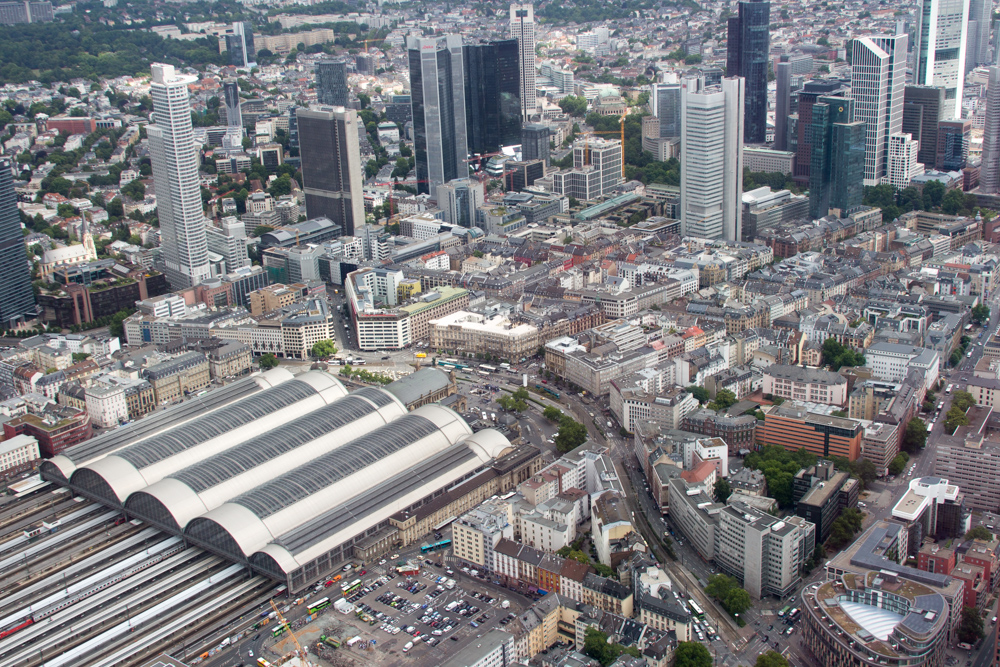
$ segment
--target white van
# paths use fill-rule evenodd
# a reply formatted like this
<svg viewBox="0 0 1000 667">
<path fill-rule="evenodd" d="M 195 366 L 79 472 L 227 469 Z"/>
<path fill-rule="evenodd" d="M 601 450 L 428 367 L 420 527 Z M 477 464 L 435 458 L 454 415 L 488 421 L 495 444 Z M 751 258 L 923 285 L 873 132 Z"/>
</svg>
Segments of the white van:
<svg viewBox="0 0 1000 667">
<path fill-rule="evenodd" d="M 403 653 L 407 653 L 413 646 L 413 642 L 407 642 L 402 649 Z"/>
</svg>

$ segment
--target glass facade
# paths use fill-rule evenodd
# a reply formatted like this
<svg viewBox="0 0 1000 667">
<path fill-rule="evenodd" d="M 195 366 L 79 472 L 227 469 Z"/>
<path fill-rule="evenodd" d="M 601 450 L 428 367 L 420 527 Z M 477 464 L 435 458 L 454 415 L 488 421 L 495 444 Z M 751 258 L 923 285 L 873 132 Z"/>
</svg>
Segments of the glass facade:
<svg viewBox="0 0 1000 667">
<path fill-rule="evenodd" d="M 5 327 L 35 316 L 36 309 L 35 299 L 31 281 L 31 275 L 22 234 L 19 211 L 17 207 L 10 162 L 6 160 L 0 160 L 0 322 Z"/>
<path fill-rule="evenodd" d="M 820 97 L 812 107 L 812 144 L 809 187 L 810 193 L 810 216 L 814 219 L 824 217 L 833 209 L 838 209 L 841 215 L 846 215 L 859 208 L 862 202 L 866 141 L 865 123 L 854 120 L 854 100 L 840 97 Z"/>
<path fill-rule="evenodd" d="M 767 80 L 769 57 L 769 24 L 770 2 L 759 0 L 744 0 L 739 3 L 738 17 L 729 18 L 727 41 L 727 76 L 742 76 L 746 80 L 745 91 L 744 139 L 746 143 L 762 143 L 766 141 L 767 89 Z"/>
<path fill-rule="evenodd" d="M 316 80 L 317 102 L 324 105 L 349 107 L 349 93 L 346 70 L 346 63 L 342 60 L 325 60 L 317 63 L 315 68 Z"/>
</svg>

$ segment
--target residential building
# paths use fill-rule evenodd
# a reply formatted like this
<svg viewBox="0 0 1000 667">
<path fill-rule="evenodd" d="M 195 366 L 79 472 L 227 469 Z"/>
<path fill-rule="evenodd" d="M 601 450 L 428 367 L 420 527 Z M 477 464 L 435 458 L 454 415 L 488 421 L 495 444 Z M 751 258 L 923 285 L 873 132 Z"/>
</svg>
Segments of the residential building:
<svg viewBox="0 0 1000 667">
<path fill-rule="evenodd" d="M 767 87 L 770 56 L 770 2 L 766 0 L 741 0 L 738 4 L 738 16 L 728 18 L 727 45 L 727 77 L 742 77 L 745 81 L 744 142 L 753 144 L 765 143 L 767 127 Z"/>
<path fill-rule="evenodd" d="M 0 159 L 0 324 L 5 328 L 13 328 L 18 324 L 35 317 L 37 309 L 32 283 L 32 277 L 25 246 L 12 172 L 12 162 L 7 159 Z"/>
<path fill-rule="evenodd" d="M 908 187 L 912 179 L 924 173 L 924 165 L 918 162 L 918 155 L 920 142 L 908 134 L 898 133 L 888 136 L 888 155 L 885 174 L 882 178 L 884 183 L 888 183 L 898 190 Z"/>
<path fill-rule="evenodd" d="M 529 3 L 519 4 L 513 2 L 510 6 L 510 37 L 517 40 L 519 48 L 519 62 L 522 117 L 526 122 L 536 111 L 537 106 L 536 97 L 536 75 L 535 26 L 533 10 L 533 5 Z"/>
<path fill-rule="evenodd" d="M 86 408 L 94 425 L 103 428 L 109 428 L 116 427 L 123 422 L 128 420 L 129 416 L 124 387 L 112 385 L 94 385 L 86 389 Z"/>
<path fill-rule="evenodd" d="M 462 38 L 456 34 L 430 38 L 409 37 L 407 41 L 416 164 L 417 188 L 419 193 L 428 193 L 435 199 L 437 186 L 452 180 L 468 176 L 466 161 L 468 146 Z"/>
<path fill-rule="evenodd" d="M 926 166 L 936 164 L 936 159 L 938 123 L 945 119 L 945 91 L 943 87 L 916 85 L 905 85 L 904 90 L 903 119 L 901 131 L 911 135 L 913 139 L 919 142 L 918 161 Z"/>
<path fill-rule="evenodd" d="M 326 217 L 340 228 L 342 234 L 353 236 L 356 228 L 364 226 L 365 216 L 363 190 L 364 173 L 360 162 L 359 137 L 360 122 L 356 110 L 338 107 L 325 107 L 317 109 L 299 109 L 296 114 L 300 144 L 300 155 L 306 210 L 309 219 Z"/>
<path fill-rule="evenodd" d="M 810 107 L 811 127 L 811 165 L 809 170 L 810 216 L 815 220 L 831 213 L 843 218 L 861 208 L 865 173 L 866 137 L 866 124 L 854 117 L 854 100 L 849 98 L 820 96 Z"/>
<path fill-rule="evenodd" d="M 483 571 L 492 571 L 495 559 L 493 553 L 500 540 L 505 538 L 511 541 L 514 537 L 514 517 L 512 505 L 504 500 L 496 498 L 488 500 L 457 519 L 452 525 L 452 554 L 456 559 L 474 566 Z"/>
<path fill-rule="evenodd" d="M 737 77 L 725 77 L 720 86 L 706 87 L 704 78 L 686 77 L 681 84 L 681 235 L 712 239 L 741 240 L 744 101 L 744 79 Z"/>
<path fill-rule="evenodd" d="M 350 96 L 347 78 L 346 61 L 338 58 L 318 61 L 315 66 L 316 86 L 316 102 L 320 105 L 350 108 Z"/>
<path fill-rule="evenodd" d="M 30 468 L 40 457 L 38 440 L 30 435 L 21 434 L 0 442 L 0 472 L 9 475 Z"/>
<path fill-rule="evenodd" d="M 913 51 L 915 56 L 914 83 L 945 88 L 945 117 L 959 119 L 962 115 L 969 12 L 969 0 L 921 0 L 917 13 L 917 21 Z"/>
<path fill-rule="evenodd" d="M 187 394 L 207 388 L 210 382 L 209 362 L 205 355 L 198 352 L 187 352 L 167 361 L 146 368 L 143 372 L 143 377 L 152 385 L 156 399 L 157 405 L 165 405 L 182 398 Z"/>
<path fill-rule="evenodd" d="M 852 55 L 851 64 L 851 97 L 855 100 L 854 119 L 866 123 L 866 139 L 864 185 L 873 186 L 882 182 L 887 173 L 890 151 L 890 137 L 903 131 L 902 126 L 908 37 L 904 35 L 889 36 L 863 36 L 851 40 Z"/>
<path fill-rule="evenodd" d="M 842 406 L 847 403 L 847 378 L 835 372 L 790 365 L 774 364 L 764 369 L 762 393 L 797 401 L 819 403 Z"/>
<path fill-rule="evenodd" d="M 47 0 L 42 1 L 32 0 L 19 0 L 0 3 L 0 25 L 11 25 L 33 23 L 49 22 L 54 20 L 54 13 L 52 3 Z"/>
<path fill-rule="evenodd" d="M 174 289 L 193 286 L 211 277 L 200 181 L 198 175 L 199 147 L 195 144 L 187 86 L 196 81 L 196 77 L 177 74 L 172 65 L 153 64 L 150 92 L 153 102 L 153 122 L 147 126 L 147 131 L 154 183 L 157 194 L 157 206 L 161 239 L 162 263 L 169 282 Z"/>
<path fill-rule="evenodd" d="M 780 445 L 791 451 L 803 448 L 821 457 L 842 456 L 854 462 L 861 454 L 862 424 L 856 420 L 811 413 L 804 407 L 787 401 L 780 406 L 767 406 L 763 408 L 765 419 L 762 426 L 757 427 L 757 441 L 762 444 Z"/>
<path fill-rule="evenodd" d="M 466 127 L 469 154 L 497 153 L 501 147 L 520 143 L 522 115 L 518 40 L 509 39 L 482 44 L 465 44 L 463 49 Z"/>
</svg>

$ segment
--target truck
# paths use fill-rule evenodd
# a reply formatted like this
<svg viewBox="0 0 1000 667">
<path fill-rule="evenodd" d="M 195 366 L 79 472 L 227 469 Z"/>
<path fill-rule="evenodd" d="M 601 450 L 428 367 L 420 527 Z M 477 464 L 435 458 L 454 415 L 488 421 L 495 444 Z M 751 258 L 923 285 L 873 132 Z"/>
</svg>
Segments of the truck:
<svg viewBox="0 0 1000 667">
<path fill-rule="evenodd" d="M 451 590 L 455 588 L 456 584 L 455 580 L 449 578 L 444 584 L 444 585 L 446 589 Z"/>
<path fill-rule="evenodd" d="M 510 608 L 510 602 L 507 600 L 503 600 L 501 604 L 501 608 L 506 609 Z"/>
</svg>

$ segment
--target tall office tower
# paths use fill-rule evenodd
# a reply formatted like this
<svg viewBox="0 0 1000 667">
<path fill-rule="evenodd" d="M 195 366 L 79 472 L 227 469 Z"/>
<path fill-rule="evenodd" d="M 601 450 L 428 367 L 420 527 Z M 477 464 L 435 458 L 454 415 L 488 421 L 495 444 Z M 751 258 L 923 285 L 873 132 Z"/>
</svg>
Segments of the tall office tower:
<svg viewBox="0 0 1000 667">
<path fill-rule="evenodd" d="M 766 141 L 767 121 L 767 82 L 769 55 L 769 24 L 770 2 L 766 0 L 740 0 L 737 16 L 728 20 L 727 49 L 727 76 L 732 77 L 740 76 L 745 79 L 746 105 L 744 119 L 745 141 L 749 143 L 762 143 Z"/>
<path fill-rule="evenodd" d="M 835 96 L 847 94 L 847 88 L 838 80 L 812 80 L 804 83 L 798 95 L 798 117 L 796 121 L 796 154 L 794 180 L 801 185 L 808 185 L 810 176 L 812 149 L 812 107 L 820 96 Z"/>
<path fill-rule="evenodd" d="M 967 73 L 979 65 L 989 64 L 990 29 L 992 18 L 992 0 L 970 0 L 969 11 L 969 18 L 967 32 L 967 45 L 965 71 Z"/>
<path fill-rule="evenodd" d="M 359 135 L 360 122 L 356 110 L 339 107 L 321 107 L 314 109 L 298 109 L 296 114 L 300 143 L 300 156 L 307 217 L 311 218 L 326 217 L 341 227 L 344 235 L 353 235 L 365 222 L 363 191 L 363 171 L 360 160 Z"/>
<path fill-rule="evenodd" d="M 650 100 L 652 115 L 659 119 L 659 138 L 675 138 L 680 136 L 680 125 L 681 107 L 680 103 L 681 93 L 679 83 L 653 83 L 651 93 Z"/>
<path fill-rule="evenodd" d="M 210 226 L 206 228 L 208 246 L 211 251 L 223 257 L 227 274 L 242 268 L 252 266 L 248 256 L 245 224 L 233 216 L 228 216 L 221 219 L 219 227 Z"/>
<path fill-rule="evenodd" d="M 521 141 L 521 111 L 518 42 L 512 39 L 483 44 L 471 44 L 463 46 L 466 124 L 469 153 L 483 154 L 497 152 L 501 146 L 515 145 Z"/>
<path fill-rule="evenodd" d="M 540 123 L 529 123 L 522 126 L 521 134 L 522 156 L 522 161 L 537 160 L 544 160 L 546 167 L 551 165 L 551 131 L 548 126 Z"/>
<path fill-rule="evenodd" d="M 855 100 L 850 98 L 820 96 L 811 107 L 812 145 L 809 187 L 810 197 L 810 215 L 814 220 L 832 213 L 842 217 L 854 212 L 862 203 L 863 185 L 865 172 L 866 130 L 865 123 L 854 118 Z"/>
<path fill-rule="evenodd" d="M 865 165 L 865 185 L 879 185 L 886 173 L 890 136 L 902 131 L 906 62 L 907 35 L 890 36 L 866 36 L 852 40 L 851 96 L 855 101 L 854 109 L 855 119 L 865 122 L 867 127 L 867 141 Z"/>
<path fill-rule="evenodd" d="M 512 3 L 510 7 L 510 37 L 518 41 L 520 53 L 519 66 L 522 116 L 525 121 L 536 111 L 536 90 L 535 43 L 533 5 Z"/>
<path fill-rule="evenodd" d="M 482 183 L 471 179 L 459 179 L 437 186 L 438 207 L 443 211 L 446 222 L 466 228 L 476 227 L 476 211 L 478 207 L 484 204 L 485 198 L 484 187 Z"/>
<path fill-rule="evenodd" d="M 744 80 L 740 77 L 724 77 L 720 86 L 705 87 L 703 78 L 688 77 L 681 81 L 681 235 L 712 239 L 741 240 L 744 100 Z"/>
<path fill-rule="evenodd" d="M 297 114 L 299 108 L 296 106 L 290 106 L 287 111 L 289 118 L 289 128 L 288 132 L 289 140 L 289 148 L 295 150 L 289 155 L 297 155 L 299 147 L 299 140 Z"/>
<path fill-rule="evenodd" d="M 198 170 L 199 162 L 198 147 L 194 140 L 188 91 L 188 85 L 198 80 L 195 76 L 178 75 L 172 65 L 153 64 L 151 90 L 153 105 L 152 122 L 147 129 L 153 177 L 156 192 L 164 271 L 173 290 L 196 285 L 211 276 L 206 237 L 206 228 Z"/>
<path fill-rule="evenodd" d="M 467 138 L 462 38 L 456 34 L 432 38 L 409 37 L 407 41 L 415 153 L 415 162 L 418 192 L 435 195 L 436 187 L 451 180 L 468 177 L 467 156 Z"/>
<path fill-rule="evenodd" d="M 226 35 L 226 45 L 229 56 L 230 65 L 237 67 L 250 67 L 256 64 L 256 51 L 254 45 L 252 26 L 251 22 L 234 22 L 233 27 L 233 33 Z"/>
<path fill-rule="evenodd" d="M 966 167 L 971 140 L 973 122 L 970 118 L 961 120 L 943 120 L 939 122 L 937 136 L 938 140 L 935 167 L 940 170 L 947 171 L 960 171 Z"/>
<path fill-rule="evenodd" d="M 315 64 L 317 102 L 323 105 L 349 107 L 349 91 L 347 79 L 346 62 L 341 59 L 321 60 Z"/>
<path fill-rule="evenodd" d="M 938 123 L 944 119 L 945 91 L 940 87 L 907 85 L 904 89 L 902 132 L 909 134 L 920 143 L 917 160 L 926 166 L 934 166 L 937 147 Z"/>
<path fill-rule="evenodd" d="M 914 83 L 922 85 L 945 87 L 947 104 L 945 114 L 946 118 L 961 118 L 967 41 L 967 35 L 970 0 L 922 0 L 918 14 L 914 49 L 916 56 Z"/>
<path fill-rule="evenodd" d="M 924 165 L 918 162 L 918 152 L 919 142 L 906 133 L 897 133 L 889 136 L 889 150 L 887 164 L 887 172 L 882 182 L 891 185 L 898 190 L 908 187 L 913 178 L 925 172 Z"/>
<path fill-rule="evenodd" d="M 779 150 L 788 150 L 788 118 L 790 111 L 792 88 L 792 63 L 785 61 L 775 63 L 776 89 L 774 149 Z"/>
<path fill-rule="evenodd" d="M 982 158 L 979 185 L 980 192 L 987 193 L 995 193 L 1000 192 L 1000 67 L 992 65 L 989 69 L 989 76 L 982 148 Z"/>
<path fill-rule="evenodd" d="M 8 159 L 0 159 L 0 326 L 11 328 L 18 323 L 36 316 L 36 305 L 32 282 L 32 278 L 25 247 L 12 173 L 13 163 Z"/>
<path fill-rule="evenodd" d="M 227 121 L 227 130 L 222 140 L 223 147 L 229 149 L 241 149 L 244 132 L 242 118 L 238 83 L 234 80 L 226 80 L 223 85 L 225 106 Z"/>
</svg>

